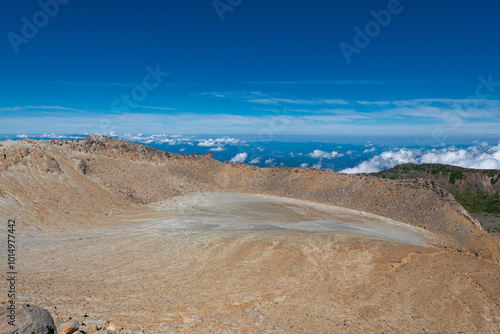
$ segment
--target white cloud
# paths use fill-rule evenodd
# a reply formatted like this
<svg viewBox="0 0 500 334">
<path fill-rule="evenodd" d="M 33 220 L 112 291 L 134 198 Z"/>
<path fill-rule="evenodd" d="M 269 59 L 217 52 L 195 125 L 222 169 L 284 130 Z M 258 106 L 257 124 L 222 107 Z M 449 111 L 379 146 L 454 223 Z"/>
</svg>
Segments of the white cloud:
<svg viewBox="0 0 500 334">
<path fill-rule="evenodd" d="M 198 143 L 197 146 L 206 147 L 212 147 L 216 145 L 215 141 L 214 141 L 211 139 L 207 140 L 206 140 Z"/>
<path fill-rule="evenodd" d="M 224 147 L 218 146 L 220 147 L 210 148 L 209 151 L 220 152 L 226 150 Z"/>
<path fill-rule="evenodd" d="M 302 163 L 301 165 L 300 163 L 300 168 L 305 168 L 309 167 L 309 163 Z"/>
<path fill-rule="evenodd" d="M 244 153 L 239 153 L 229 161 L 233 162 L 238 162 L 242 163 L 247 159 L 248 155 L 246 152 L 242 152 Z"/>
<path fill-rule="evenodd" d="M 76 139 L 74 140 L 82 139 L 86 137 L 85 135 L 64 135 L 52 133 L 51 134 L 45 133 L 39 136 L 40 138 L 49 139 L 69 139 L 71 140 Z"/>
<path fill-rule="evenodd" d="M 500 169 L 500 142 L 495 146 L 488 146 L 481 143 L 465 148 L 459 148 L 452 146 L 446 148 L 425 150 L 423 149 L 414 149 L 400 148 L 387 151 L 359 164 L 355 167 L 342 170 L 343 173 L 371 173 L 389 169 L 399 164 L 412 163 L 418 164 L 431 163 L 444 164 L 476 169 Z"/>
<path fill-rule="evenodd" d="M 364 154 L 376 151 L 376 149 L 377 148 L 373 147 L 370 149 L 365 149 L 363 152 Z"/>
<path fill-rule="evenodd" d="M 179 145 L 184 144 L 188 145 L 192 145 L 191 141 L 196 138 L 192 136 L 172 135 L 163 134 L 151 135 L 147 135 L 145 136 L 141 134 L 136 135 L 130 134 L 123 134 L 119 135 L 112 132 L 108 135 L 124 140 L 131 141 L 144 144 L 158 144 Z"/>
<path fill-rule="evenodd" d="M 265 164 L 268 165 L 275 165 L 275 159 L 271 158 L 266 160 L 265 159 Z"/>
<path fill-rule="evenodd" d="M 234 146 L 245 142 L 237 138 L 224 137 L 212 139 L 212 138 L 207 139 L 199 138 L 194 136 L 174 135 L 165 134 L 147 135 L 137 134 L 139 135 L 127 134 L 117 134 L 113 132 L 104 135 L 107 135 L 124 140 L 145 144 L 157 144 L 180 145 L 188 145 L 193 146 L 197 143 L 196 145 L 202 147 L 211 147 L 210 151 L 225 151 L 224 145 L 230 145 Z"/>
<path fill-rule="evenodd" d="M 315 150 L 307 155 L 310 156 L 308 157 L 321 159 L 323 158 L 327 159 L 331 159 L 344 156 L 344 154 L 339 153 L 336 151 L 332 151 L 331 153 L 320 150 Z"/>
<path fill-rule="evenodd" d="M 220 138 L 212 139 L 212 138 L 205 140 L 200 141 L 196 146 L 205 147 L 221 146 L 228 145 L 238 145 L 240 142 L 240 140 L 236 138 L 222 137 L 224 138 Z"/>
<path fill-rule="evenodd" d="M 261 157 L 257 157 L 253 159 L 248 163 L 253 164 L 257 164 L 261 162 Z"/>
</svg>

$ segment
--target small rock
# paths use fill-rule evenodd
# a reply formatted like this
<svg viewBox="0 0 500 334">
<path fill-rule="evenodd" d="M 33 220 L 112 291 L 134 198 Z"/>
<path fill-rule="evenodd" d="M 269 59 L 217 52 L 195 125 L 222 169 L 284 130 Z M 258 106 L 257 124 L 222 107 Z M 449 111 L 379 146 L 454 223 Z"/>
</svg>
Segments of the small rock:
<svg viewBox="0 0 500 334">
<path fill-rule="evenodd" d="M 74 320 L 74 321 L 61 324 L 59 328 L 58 327 L 59 333 L 60 334 L 72 334 L 79 330 L 79 322 L 76 320 Z"/>
<path fill-rule="evenodd" d="M 74 308 L 73 310 L 73 314 L 76 316 L 81 318 L 88 317 L 88 315 L 86 311 L 81 309 L 82 308 Z"/>
<path fill-rule="evenodd" d="M 103 319 L 96 321 L 87 321 L 87 326 L 89 326 L 92 330 L 97 331 L 105 329 L 110 324 L 109 320 Z"/>
<path fill-rule="evenodd" d="M 115 331 L 117 330 L 117 326 L 113 323 L 111 323 L 107 326 L 107 330 Z"/>
<path fill-rule="evenodd" d="M 44 166 L 44 170 L 47 172 L 62 174 L 63 172 L 63 171 L 60 167 L 59 163 L 52 157 L 48 157 L 45 159 Z"/>
<path fill-rule="evenodd" d="M 90 168 L 88 166 L 85 161 L 81 160 L 77 160 L 76 162 L 76 166 L 75 167 L 80 173 L 84 175 L 89 174 L 92 172 Z"/>
</svg>

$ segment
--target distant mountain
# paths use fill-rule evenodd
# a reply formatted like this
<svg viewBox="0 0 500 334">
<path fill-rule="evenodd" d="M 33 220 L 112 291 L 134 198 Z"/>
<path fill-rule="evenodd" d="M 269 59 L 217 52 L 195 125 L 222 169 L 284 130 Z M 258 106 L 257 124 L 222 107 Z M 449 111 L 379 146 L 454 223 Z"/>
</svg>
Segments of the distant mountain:
<svg viewBox="0 0 500 334">
<path fill-rule="evenodd" d="M 486 170 L 470 169 L 448 165 L 436 164 L 403 164 L 388 170 L 372 174 L 381 178 L 394 179 L 422 179 L 435 182 L 448 191 L 453 194 L 457 201 L 487 228 L 493 232 L 500 232 L 500 170 Z"/>
</svg>

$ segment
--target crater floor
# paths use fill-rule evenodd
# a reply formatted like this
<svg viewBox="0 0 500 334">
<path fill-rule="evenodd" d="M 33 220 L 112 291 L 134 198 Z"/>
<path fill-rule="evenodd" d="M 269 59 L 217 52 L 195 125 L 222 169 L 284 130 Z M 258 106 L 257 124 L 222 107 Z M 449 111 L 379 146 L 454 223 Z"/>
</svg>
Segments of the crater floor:
<svg viewBox="0 0 500 334">
<path fill-rule="evenodd" d="M 203 231 L 246 231 L 269 230 L 283 230 L 312 233 L 325 232 L 342 232 L 383 239 L 389 241 L 396 241 L 414 244 L 425 244 L 424 231 L 402 223 L 364 212 L 323 204 L 274 196 L 250 194 L 208 193 L 184 195 L 155 205 L 154 210 L 158 212 L 158 216 L 141 224 L 140 229 L 154 231 L 194 230 Z"/>
<path fill-rule="evenodd" d="M 500 273 L 496 264 L 432 245 L 433 235 L 426 231 L 371 214 L 322 204 L 264 195 L 217 193 L 196 193 L 174 198 L 151 205 L 134 215 L 109 218 L 105 221 L 93 222 L 73 230 L 29 231 L 19 232 L 19 262 L 20 302 L 25 301 L 47 308 L 57 319 L 64 320 L 75 316 L 72 309 L 83 308 L 90 316 L 83 319 L 85 332 L 93 333 L 92 324 L 101 319 L 109 319 L 125 330 L 144 331 L 148 333 L 189 332 L 198 333 L 217 332 L 312 332 L 316 333 L 347 332 L 470 332 L 493 333 L 499 329 L 500 315 L 499 307 Z"/>
</svg>

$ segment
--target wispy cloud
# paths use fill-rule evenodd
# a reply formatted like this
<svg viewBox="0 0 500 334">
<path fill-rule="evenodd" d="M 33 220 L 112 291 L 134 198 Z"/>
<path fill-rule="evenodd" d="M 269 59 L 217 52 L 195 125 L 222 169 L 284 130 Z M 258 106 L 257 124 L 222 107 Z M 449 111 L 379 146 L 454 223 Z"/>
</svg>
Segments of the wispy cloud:
<svg viewBox="0 0 500 334">
<path fill-rule="evenodd" d="M 13 107 L 0 107 L 0 112 L 13 112 L 34 111 L 61 111 L 80 112 L 87 113 L 87 111 L 79 109 L 65 107 L 63 106 L 17 106 Z"/>
<path fill-rule="evenodd" d="M 209 92 L 193 93 L 190 95 L 197 97 L 202 97 L 223 98 L 242 99 L 246 100 L 250 99 L 254 99 L 258 97 L 267 97 L 270 95 L 255 91 L 219 91 L 217 92 Z"/>
<path fill-rule="evenodd" d="M 162 110 L 166 110 L 173 111 L 177 110 L 177 109 L 165 107 L 146 106 L 137 106 L 137 108 L 147 109 Z"/>
<path fill-rule="evenodd" d="M 244 100 L 251 103 L 267 105 L 289 104 L 300 105 L 348 105 L 350 102 L 346 100 L 338 99 L 301 99 L 287 98 L 275 97 L 269 94 L 253 91 L 241 91 L 239 92 L 205 92 L 192 94 L 192 96 L 218 98 L 227 98 L 240 100 Z"/>
<path fill-rule="evenodd" d="M 26 106 L 0 107 L 0 133 L 38 133 L 42 132 L 101 133 L 114 131 L 118 133 L 138 132 L 155 133 L 171 132 L 189 134 L 255 134 L 279 127 L 280 134 L 313 134 L 390 135 L 429 136 L 436 129 L 444 130 L 448 135 L 498 135 L 500 112 L 500 100 L 451 99 L 431 98 L 388 101 L 376 101 L 375 106 L 369 101 L 350 101 L 324 98 L 316 99 L 302 99 L 275 97 L 260 92 L 246 91 L 243 92 L 217 92 L 198 94 L 214 98 L 228 98 L 242 100 L 248 103 L 250 114 L 209 113 L 183 112 L 164 106 L 140 106 L 144 112 L 129 113 L 125 116 L 111 111 L 103 112 L 93 112 L 62 106 Z M 170 111 L 162 113 L 153 110 Z M 103 129 L 102 124 L 110 124 Z"/>
<path fill-rule="evenodd" d="M 143 82 L 47 82 L 46 84 L 50 85 L 71 86 L 107 87 L 131 87 L 143 85 Z M 211 83 L 205 82 L 162 82 L 162 86 L 164 85 L 169 86 L 186 87 L 192 86 L 207 85 Z"/>
<path fill-rule="evenodd" d="M 136 83 L 129 83 L 109 82 L 49 82 L 48 84 L 54 85 L 75 86 L 107 86 L 114 87 L 112 86 L 121 87 L 133 87 L 138 85 L 142 85 L 143 84 L 138 82 Z"/>
<path fill-rule="evenodd" d="M 257 85 L 283 85 L 287 86 L 294 85 L 324 85 L 347 86 L 357 85 L 374 86 L 399 85 L 416 84 L 424 82 L 420 80 L 313 80 L 307 81 L 301 80 L 291 81 L 242 81 L 236 82 L 240 84 Z"/>
<path fill-rule="evenodd" d="M 371 105 L 382 106 L 386 106 L 391 104 L 391 102 L 387 101 L 357 101 L 355 102 L 362 105 L 366 105 L 373 106 Z"/>
<path fill-rule="evenodd" d="M 445 106 L 454 107 L 468 108 L 475 107 L 496 107 L 500 106 L 500 100 L 480 99 L 460 99 L 438 98 L 427 98 L 423 99 L 415 99 L 384 101 L 356 101 L 354 102 L 361 105 L 376 106 L 385 106 L 408 107 L 431 106 L 436 106 L 441 107 Z"/>
<path fill-rule="evenodd" d="M 274 98 L 268 97 L 270 98 L 258 99 L 251 99 L 247 102 L 262 104 L 286 104 L 309 105 L 345 105 L 349 104 L 349 101 L 338 99 L 309 99 L 311 100 L 303 99 L 294 99 Z"/>
<path fill-rule="evenodd" d="M 280 111 L 267 109 L 263 106 L 284 106 L 288 107 L 285 112 L 310 113 L 329 115 L 343 115 L 352 119 L 372 119 L 376 120 L 391 119 L 397 120 L 405 117 L 437 119 L 448 113 L 459 114 L 463 111 L 467 111 L 471 118 L 494 118 L 500 115 L 500 100 L 434 98 L 399 100 L 383 100 L 373 101 L 365 100 L 349 101 L 344 99 L 328 98 L 295 98 L 276 96 L 254 91 L 241 91 L 237 92 L 207 92 L 196 94 L 196 96 L 203 97 L 219 98 L 241 100 L 254 105 L 262 105 L 262 107 L 253 107 L 257 110 L 284 113 Z M 327 106 L 341 106 L 345 109 L 332 109 Z M 314 109 L 311 107 L 323 107 L 325 108 Z"/>
<path fill-rule="evenodd" d="M 257 164 L 261 162 L 262 157 L 258 156 L 260 157 L 256 157 L 252 159 L 249 163 L 252 164 Z"/>
<path fill-rule="evenodd" d="M 67 133 L 101 133 L 113 131 L 117 133 L 132 133 L 140 131 L 144 133 L 223 134 L 258 134 L 264 129 L 269 129 L 276 125 L 276 117 L 272 115 L 250 115 L 246 116 L 225 114 L 174 113 L 160 114 L 131 113 L 124 118 L 116 114 L 107 114 L 98 116 L 80 113 L 68 113 L 56 116 L 45 115 L 41 114 L 20 118 L 12 113 L 8 115 L 2 115 L 0 119 L 0 133 L 40 133 L 42 128 L 44 132 Z M 428 136 L 438 126 L 445 129 L 447 123 L 438 118 L 431 122 L 423 122 L 417 123 L 403 119 L 398 122 L 380 122 L 375 119 L 367 119 L 363 120 L 333 115 L 290 115 L 280 116 L 279 122 L 284 125 L 280 130 L 280 134 L 318 135 L 381 135 Z M 497 118 L 486 121 L 476 122 L 463 121 L 459 128 L 453 129 L 453 135 L 492 135 L 497 136 L 500 123 Z M 100 127 L 102 122 L 109 124 L 104 130 Z"/>
</svg>

